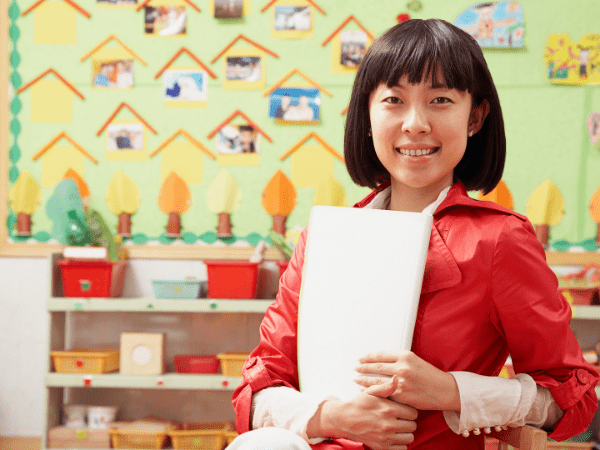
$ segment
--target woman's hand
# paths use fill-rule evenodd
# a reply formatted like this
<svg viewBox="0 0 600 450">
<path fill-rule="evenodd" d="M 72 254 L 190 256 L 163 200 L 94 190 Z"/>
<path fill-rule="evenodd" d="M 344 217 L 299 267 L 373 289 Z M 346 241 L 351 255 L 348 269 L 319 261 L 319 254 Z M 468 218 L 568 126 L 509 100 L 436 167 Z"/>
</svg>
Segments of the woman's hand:
<svg viewBox="0 0 600 450">
<path fill-rule="evenodd" d="M 381 376 L 358 376 L 355 380 L 358 384 L 369 389 L 375 386 L 388 383 L 390 376 L 396 376 L 398 380 L 397 388 L 390 398 L 399 403 L 412 406 L 420 410 L 449 410 L 460 411 L 460 398 L 457 384 L 452 375 L 437 368 L 416 355 L 411 351 L 396 353 L 383 352 L 370 354 L 360 359 L 360 362 L 356 369 L 359 374 L 373 374 Z"/>
<path fill-rule="evenodd" d="M 395 376 L 385 382 L 366 389 L 360 394 L 349 402 L 334 400 L 323 402 L 314 416 L 309 420 L 307 428 L 307 436 L 312 437 L 344 438 L 365 444 L 374 450 L 404 450 L 414 439 L 413 433 L 416 429 L 417 410 L 411 407 L 399 404 L 386 398 L 398 389 L 398 381 Z"/>
</svg>

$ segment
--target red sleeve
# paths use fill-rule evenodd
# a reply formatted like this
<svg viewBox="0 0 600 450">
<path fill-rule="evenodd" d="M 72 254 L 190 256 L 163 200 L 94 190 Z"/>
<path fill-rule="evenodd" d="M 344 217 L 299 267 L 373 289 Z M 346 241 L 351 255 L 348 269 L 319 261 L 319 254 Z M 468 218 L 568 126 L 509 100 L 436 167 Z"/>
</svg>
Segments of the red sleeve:
<svg viewBox="0 0 600 450">
<path fill-rule="evenodd" d="M 232 400 L 235 413 L 236 430 L 240 433 L 248 431 L 251 425 L 250 409 L 253 393 L 265 388 L 273 386 L 287 386 L 299 390 L 297 362 L 297 316 L 307 228 L 302 233 L 287 268 L 279 282 L 279 288 L 276 300 L 267 310 L 260 327 L 260 344 L 251 352 L 242 369 L 243 378 L 242 382 L 234 392 Z"/>
<path fill-rule="evenodd" d="M 506 340 L 516 373 L 528 373 L 540 386 L 547 387 L 564 414 L 549 436 L 555 440 L 563 440 L 585 431 L 589 425 L 598 406 L 595 388 L 599 378 L 598 373 L 583 359 L 580 347 L 570 327 L 571 308 L 558 289 L 557 278 L 546 263 L 544 250 L 536 237 L 531 223 L 510 215 L 506 221 L 496 244 L 492 274 L 492 295 L 494 306 L 491 319 L 498 331 Z"/>
</svg>

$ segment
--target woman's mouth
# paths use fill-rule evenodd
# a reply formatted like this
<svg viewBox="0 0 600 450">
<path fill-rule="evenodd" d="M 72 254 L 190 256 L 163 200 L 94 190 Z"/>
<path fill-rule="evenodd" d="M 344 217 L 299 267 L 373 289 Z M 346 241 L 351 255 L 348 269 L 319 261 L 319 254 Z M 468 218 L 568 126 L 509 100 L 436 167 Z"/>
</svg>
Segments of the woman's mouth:
<svg viewBox="0 0 600 450">
<path fill-rule="evenodd" d="M 428 148 L 415 149 L 413 148 L 409 149 L 405 148 L 396 148 L 395 150 L 399 153 L 406 156 L 425 156 L 430 155 L 438 151 L 440 147 L 430 147 Z"/>
</svg>

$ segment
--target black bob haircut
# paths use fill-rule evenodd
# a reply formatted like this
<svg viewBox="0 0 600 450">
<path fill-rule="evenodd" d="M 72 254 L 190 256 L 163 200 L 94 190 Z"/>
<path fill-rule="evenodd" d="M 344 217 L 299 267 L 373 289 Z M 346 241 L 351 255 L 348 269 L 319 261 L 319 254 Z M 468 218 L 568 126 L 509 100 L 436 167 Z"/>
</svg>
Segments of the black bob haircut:
<svg viewBox="0 0 600 450">
<path fill-rule="evenodd" d="M 506 140 L 499 98 L 485 59 L 479 45 L 468 33 L 441 19 L 414 19 L 399 24 L 389 29 L 371 45 L 359 67 L 354 83 L 345 126 L 344 155 L 347 168 L 352 179 L 357 185 L 373 188 L 390 179 L 390 175 L 378 159 L 369 133 L 370 127 L 369 102 L 370 94 L 383 82 L 389 87 L 395 86 L 401 78 L 406 75 L 409 83 L 418 83 L 432 77 L 433 86 L 437 84 L 436 71 L 439 64 L 447 88 L 470 92 L 474 108 L 485 100 L 489 103 L 490 111 L 480 131 L 468 139 L 465 154 L 454 171 L 454 179 L 462 181 L 468 190 L 481 190 L 488 194 L 501 180 L 506 154 Z"/>
</svg>

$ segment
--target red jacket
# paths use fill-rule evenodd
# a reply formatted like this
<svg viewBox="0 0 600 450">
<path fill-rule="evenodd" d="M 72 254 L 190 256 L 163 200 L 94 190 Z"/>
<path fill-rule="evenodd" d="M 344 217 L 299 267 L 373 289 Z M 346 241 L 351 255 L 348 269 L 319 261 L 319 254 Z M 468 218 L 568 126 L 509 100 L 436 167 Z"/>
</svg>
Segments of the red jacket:
<svg viewBox="0 0 600 450">
<path fill-rule="evenodd" d="M 599 376 L 583 359 L 579 345 L 570 327 L 571 309 L 559 291 L 556 277 L 546 264 L 544 250 L 536 238 L 532 226 L 525 217 L 492 203 L 470 199 L 462 183 L 456 183 L 435 212 L 412 347 L 414 353 L 444 371 L 467 371 L 490 376 L 498 375 L 508 355 L 512 358 L 515 371 L 529 374 L 540 385 L 548 388 L 564 414 L 549 437 L 562 441 L 586 430 L 598 406 L 595 389 Z M 281 279 L 276 302 L 269 307 L 260 328 L 261 342 L 246 361 L 243 370 L 243 381 L 233 394 L 237 430 L 241 433 L 249 430 L 252 393 L 271 386 L 287 386 L 298 390 L 297 352 L 297 316 L 306 234 L 304 230 L 286 271 Z M 440 411 L 420 411 L 412 449 L 484 449 L 483 435 L 465 438 L 450 431 Z M 311 446 L 317 450 L 364 449 L 363 445 L 347 440 L 334 440 Z M 364 207 L 376 195 L 375 191 L 355 206 Z"/>
</svg>

